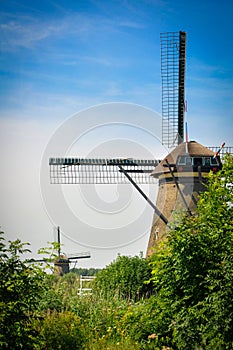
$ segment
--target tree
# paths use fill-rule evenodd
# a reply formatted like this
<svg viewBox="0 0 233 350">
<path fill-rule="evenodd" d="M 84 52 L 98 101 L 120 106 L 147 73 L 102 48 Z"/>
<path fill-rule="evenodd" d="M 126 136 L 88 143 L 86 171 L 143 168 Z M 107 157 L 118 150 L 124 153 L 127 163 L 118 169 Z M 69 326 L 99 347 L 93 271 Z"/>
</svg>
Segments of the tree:
<svg viewBox="0 0 233 350">
<path fill-rule="evenodd" d="M 226 155 L 222 170 L 217 173 L 209 173 L 208 191 L 201 194 L 195 217 L 185 217 L 181 223 L 172 230 L 166 242 L 158 248 L 152 259 L 152 277 L 157 293 L 157 305 L 161 310 L 160 318 L 166 330 L 160 324 L 157 330 L 162 337 L 166 331 L 170 338 L 170 344 L 175 349 L 220 349 L 224 350 L 233 348 L 233 303 L 232 298 L 233 290 L 233 158 Z"/>
<path fill-rule="evenodd" d="M 17 239 L 15 242 L 9 241 L 9 246 L 7 249 L 3 235 L 3 232 L 0 232 L 0 277 L 1 281 L 0 286 L 0 330 L 0 345 L 1 349 L 33 349 L 35 344 L 39 341 L 38 335 L 37 333 L 31 324 L 30 320 L 33 313 L 36 309 L 39 299 L 43 290 L 43 284 L 45 273 L 40 268 L 27 263 L 27 260 L 21 260 L 20 255 L 30 251 L 25 246 L 26 244 Z"/>
<path fill-rule="evenodd" d="M 152 284 L 144 284 L 150 278 L 151 270 L 148 263 L 144 258 L 137 256 L 132 257 L 124 256 L 119 255 L 115 261 L 99 272 L 98 272 L 94 281 L 93 292 L 99 293 L 105 297 L 110 297 L 114 296 L 118 298 L 122 298 L 129 301 L 131 300 L 136 301 L 142 298 L 150 295 L 152 291 Z"/>
<path fill-rule="evenodd" d="M 95 274 L 101 270 L 102 269 L 94 268 L 73 268 L 69 270 L 71 271 L 70 272 L 77 274 L 79 276 L 92 276 L 97 275 Z"/>
</svg>

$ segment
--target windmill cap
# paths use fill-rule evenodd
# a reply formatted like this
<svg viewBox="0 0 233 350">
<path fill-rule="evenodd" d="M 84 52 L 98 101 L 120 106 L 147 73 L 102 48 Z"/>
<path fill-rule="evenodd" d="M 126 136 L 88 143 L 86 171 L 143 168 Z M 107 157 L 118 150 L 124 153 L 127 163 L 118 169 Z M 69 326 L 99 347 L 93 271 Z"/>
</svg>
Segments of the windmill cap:
<svg viewBox="0 0 233 350">
<path fill-rule="evenodd" d="M 164 167 L 165 164 L 166 166 L 166 160 L 171 164 L 176 164 L 179 156 L 185 156 L 186 154 L 186 142 L 184 142 L 180 144 L 170 153 L 157 165 L 151 174 L 151 176 L 157 177 L 161 174 L 168 173 L 170 172 L 168 167 Z M 195 141 L 189 141 L 188 144 L 188 153 L 189 157 L 213 157 L 215 153 L 206 147 L 202 145 Z"/>
</svg>

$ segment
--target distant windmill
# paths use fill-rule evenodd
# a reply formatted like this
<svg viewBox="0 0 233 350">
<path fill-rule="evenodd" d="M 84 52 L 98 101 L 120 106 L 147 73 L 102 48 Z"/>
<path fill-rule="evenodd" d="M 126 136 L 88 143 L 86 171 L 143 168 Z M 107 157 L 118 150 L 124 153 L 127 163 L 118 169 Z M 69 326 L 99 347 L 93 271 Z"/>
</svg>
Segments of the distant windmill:
<svg viewBox="0 0 233 350">
<path fill-rule="evenodd" d="M 62 253 L 61 252 L 61 243 L 60 232 L 60 228 L 58 225 L 57 230 L 57 234 L 58 250 L 57 254 L 58 253 L 57 257 L 54 262 L 54 273 L 60 276 L 61 276 L 69 272 L 69 269 L 70 263 L 76 260 L 85 258 L 89 258 L 91 257 L 90 252 L 86 252 L 78 253 L 73 256 L 68 256 Z M 48 262 L 48 260 L 44 258 L 45 259 L 36 259 L 28 260 L 28 262 Z"/>
<path fill-rule="evenodd" d="M 157 239 L 162 236 L 171 217 L 172 210 L 180 205 L 184 207 L 191 216 L 197 201 L 197 194 L 204 189 L 203 182 L 210 170 L 217 171 L 221 166 L 220 156 L 214 157 L 219 147 L 206 148 L 194 141 L 188 143 L 188 138 L 184 143 L 184 116 L 186 108 L 185 97 L 186 40 L 186 31 L 161 33 L 161 64 L 162 86 L 162 138 L 163 144 L 169 147 L 177 147 L 161 162 L 157 160 L 147 160 L 127 158 L 108 159 L 100 158 L 96 159 L 74 158 L 50 158 L 49 162 L 50 170 L 50 184 L 127 184 L 131 183 L 154 210 L 155 216 L 148 246 L 147 255 L 151 255 L 151 250 Z M 157 183 L 159 178 L 159 192 L 156 205 L 146 195 L 137 184 Z M 187 189 L 190 183 L 194 184 L 192 191 L 187 196 Z M 221 151 L 233 152 L 233 147 L 226 148 L 222 147 Z"/>
<path fill-rule="evenodd" d="M 72 260 L 76 260 L 85 258 L 89 258 L 91 257 L 90 252 L 84 252 L 76 254 L 74 255 L 76 256 L 69 256 L 69 257 L 64 254 L 61 254 L 60 246 L 61 246 L 60 232 L 60 228 L 58 225 L 57 229 L 58 241 L 58 258 L 55 260 L 54 265 L 55 269 L 54 270 L 55 274 L 57 274 L 61 276 L 69 272 L 69 267 Z"/>
</svg>

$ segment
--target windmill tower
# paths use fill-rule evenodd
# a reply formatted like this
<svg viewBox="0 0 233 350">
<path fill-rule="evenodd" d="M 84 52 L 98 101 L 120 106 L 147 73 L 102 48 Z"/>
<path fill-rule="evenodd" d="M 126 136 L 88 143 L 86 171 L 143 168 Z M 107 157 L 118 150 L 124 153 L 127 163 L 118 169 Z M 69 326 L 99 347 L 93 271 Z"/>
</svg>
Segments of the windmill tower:
<svg viewBox="0 0 233 350">
<path fill-rule="evenodd" d="M 162 86 L 162 95 L 163 143 L 169 147 L 176 146 L 155 168 L 151 175 L 159 180 L 159 190 L 156 205 L 170 223 L 174 220 L 174 215 L 177 210 L 186 210 L 190 216 L 197 203 L 199 193 L 205 190 L 205 184 L 207 176 L 210 170 L 217 171 L 221 166 L 220 156 L 215 157 L 215 153 L 211 150 L 194 141 L 188 142 L 187 131 L 186 132 L 186 139 L 184 143 L 184 128 L 185 100 L 185 73 L 186 51 L 186 32 L 180 32 L 178 33 L 165 33 L 161 34 L 161 64 Z M 154 217 L 147 250 L 147 257 L 153 253 L 153 248 L 159 240 L 163 238 L 167 231 L 167 225 L 156 217 Z"/>
<path fill-rule="evenodd" d="M 205 183 L 206 183 L 208 174 L 211 170 L 215 172 L 221 167 L 220 156 L 215 157 L 215 153 L 202 145 L 194 141 L 180 143 L 171 153 L 168 154 L 152 172 L 152 176 L 159 179 L 159 190 L 156 205 L 170 223 L 173 221 L 177 211 L 182 209 L 186 211 L 191 215 L 196 206 L 200 192 L 206 191 Z M 150 256 L 153 252 L 153 248 L 159 240 L 161 240 L 167 231 L 167 226 L 161 220 L 157 220 L 157 216 L 154 216 L 147 251 L 147 256 Z"/>
</svg>

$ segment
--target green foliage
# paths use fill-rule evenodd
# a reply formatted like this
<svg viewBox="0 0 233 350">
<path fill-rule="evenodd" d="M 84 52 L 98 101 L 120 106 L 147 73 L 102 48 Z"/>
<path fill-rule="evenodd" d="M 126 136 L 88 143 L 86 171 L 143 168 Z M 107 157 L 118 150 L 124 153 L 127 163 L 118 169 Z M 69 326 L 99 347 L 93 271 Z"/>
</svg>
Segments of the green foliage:
<svg viewBox="0 0 233 350">
<path fill-rule="evenodd" d="M 59 249 L 61 248 L 61 244 L 57 242 L 48 242 L 49 246 L 47 247 L 40 248 L 38 251 L 38 254 L 40 254 L 44 256 L 43 259 L 43 265 L 44 269 L 49 269 L 53 274 L 54 270 L 54 261 L 55 261 L 59 258 L 58 253 Z M 46 264 L 46 265 L 44 264 L 45 262 Z"/>
<path fill-rule="evenodd" d="M 121 298 L 125 299 L 129 301 L 131 300 L 136 301 L 142 298 L 148 297 L 152 291 L 152 284 L 144 284 L 150 278 L 151 270 L 147 261 L 140 256 L 128 257 L 119 255 L 116 260 L 104 269 L 99 272 L 96 276 L 93 287 L 93 292 L 94 292 L 106 298 L 111 297 Z"/>
<path fill-rule="evenodd" d="M 56 311 L 50 312 L 49 309 L 46 315 L 43 320 L 35 321 L 35 326 L 38 330 L 41 337 L 41 342 L 40 349 L 53 350 L 53 349 L 62 350 L 79 349 L 83 349 L 84 337 L 84 331 L 85 327 L 80 318 L 73 313 L 69 311 L 64 311 L 57 313 Z"/>
<path fill-rule="evenodd" d="M 74 273 L 69 273 L 62 276 L 52 275 L 47 275 L 45 282 L 45 289 L 43 295 L 38 305 L 38 309 L 40 309 L 40 311 L 47 310 L 53 311 L 60 312 L 64 310 L 76 310 L 76 306 L 79 300 L 78 292 L 79 286 L 80 288 L 79 277 Z"/>
<path fill-rule="evenodd" d="M 233 350 L 233 204 L 233 157 L 226 157 L 222 171 L 215 174 L 210 173 L 208 191 L 201 195 L 196 214 L 192 217 L 186 217 L 177 223 L 167 240 L 160 243 L 150 261 L 138 256 L 134 257 L 118 256 L 116 260 L 104 269 L 98 272 L 94 281 L 92 295 L 79 296 L 78 291 L 80 286 L 77 271 L 62 276 L 48 275 L 39 267 L 21 259 L 21 255 L 28 251 L 20 241 L 10 242 L 7 249 L 1 233 L 0 238 L 0 275 L 1 279 L 0 290 L 0 349 L 33 349 L 37 350 L 68 349 L 98 350 L 103 349 L 168 350 Z M 51 263 L 56 246 L 41 250 L 43 254 L 48 254 L 47 262 Z M 80 273 L 88 276 L 90 270 Z"/>
<path fill-rule="evenodd" d="M 36 338 L 37 334 L 31 325 L 30 319 L 32 314 L 36 310 L 38 301 L 43 291 L 43 282 L 45 274 L 44 272 L 32 265 L 28 264 L 26 260 L 22 261 L 20 257 L 23 254 L 30 251 L 28 249 L 24 248 L 26 244 L 19 241 L 9 242 L 9 247 L 7 248 L 3 237 L 3 233 L 1 231 L 0 258 L 0 276 L 1 280 L 0 287 L 0 330 L 0 347 L 3 349 L 32 349 L 37 342 Z"/>
<path fill-rule="evenodd" d="M 152 268 L 153 281 L 157 292 L 157 301 L 158 307 L 162 307 L 161 312 L 162 319 L 165 320 L 169 311 L 168 323 L 169 336 L 175 349 L 233 349 L 233 304 L 232 300 L 233 290 L 233 210 L 232 206 L 233 200 L 232 186 L 233 182 L 233 157 L 226 157 L 222 171 L 215 174 L 211 173 L 209 179 L 208 192 L 202 193 L 195 217 L 185 217 L 181 224 L 172 231 L 166 243 L 162 247 L 158 247 L 157 254 L 153 255 Z"/>
<path fill-rule="evenodd" d="M 70 272 L 77 274 L 79 276 L 92 276 L 96 275 L 100 270 L 101 272 L 101 269 L 95 268 L 73 268 L 69 270 L 71 271 Z"/>
</svg>

